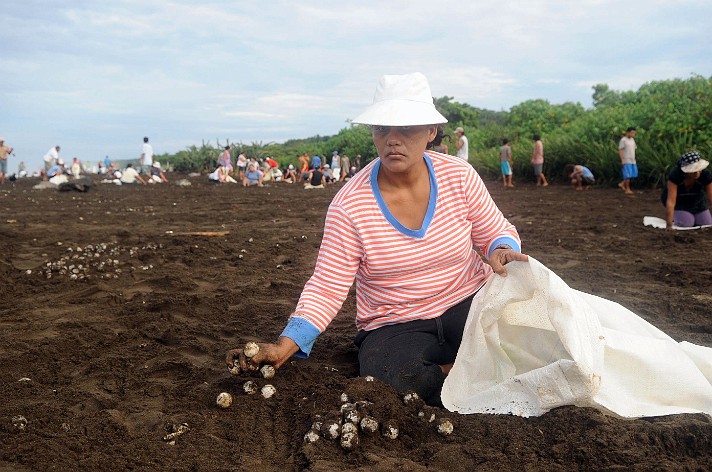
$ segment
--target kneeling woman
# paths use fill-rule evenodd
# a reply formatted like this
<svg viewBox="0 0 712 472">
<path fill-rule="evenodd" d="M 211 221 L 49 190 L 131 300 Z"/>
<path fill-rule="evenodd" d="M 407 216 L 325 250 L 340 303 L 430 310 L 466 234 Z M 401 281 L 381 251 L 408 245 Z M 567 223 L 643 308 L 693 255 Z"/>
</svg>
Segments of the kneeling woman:
<svg viewBox="0 0 712 472">
<path fill-rule="evenodd" d="M 474 168 L 462 159 L 425 150 L 436 140 L 438 125 L 448 121 L 435 109 L 427 79 L 420 73 L 381 77 L 372 105 L 353 122 L 370 126 L 378 157 L 347 182 L 333 199 L 327 212 L 323 238 L 314 272 L 304 288 L 296 308 L 276 344 L 260 344 L 259 354 L 248 360 L 239 348 L 229 351 L 225 359 L 229 366 L 237 359 L 243 368 L 255 369 L 264 363 L 279 367 L 292 356 L 307 357 L 315 341 L 338 313 L 355 279 L 357 304 L 355 344 L 359 347 L 360 374 L 373 376 L 403 391 L 416 391 L 428 404 L 439 405 L 441 387 L 458 351 L 472 298 L 494 272 L 506 275 L 505 264 L 514 260 L 527 261 L 527 256 L 520 253 L 520 240 L 516 230 L 501 214 Z M 487 265 L 477 253 L 487 255 Z"/>
<path fill-rule="evenodd" d="M 708 207 L 712 201 L 712 173 L 708 168 L 709 162 L 701 158 L 697 151 L 691 151 L 681 156 L 676 165 L 668 176 L 667 186 L 663 191 L 661 199 L 666 208 L 666 216 L 667 228 L 671 229 L 673 225 L 680 227 L 686 227 L 712 225 L 712 216 Z"/>
</svg>

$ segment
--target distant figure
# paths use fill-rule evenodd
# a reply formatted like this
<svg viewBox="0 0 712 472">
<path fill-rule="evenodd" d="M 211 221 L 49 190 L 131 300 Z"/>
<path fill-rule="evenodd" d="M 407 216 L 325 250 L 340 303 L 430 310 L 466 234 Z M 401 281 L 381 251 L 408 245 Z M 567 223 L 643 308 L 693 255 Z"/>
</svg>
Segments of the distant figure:
<svg viewBox="0 0 712 472">
<path fill-rule="evenodd" d="M 44 180 L 50 179 L 56 176 L 62 175 L 66 174 L 65 162 L 61 159 L 57 159 L 56 163 L 46 171 Z"/>
<path fill-rule="evenodd" d="M 457 127 L 455 131 L 456 143 L 457 154 L 456 155 L 465 161 L 469 163 L 469 145 L 468 138 L 465 136 L 463 127 Z"/>
<path fill-rule="evenodd" d="M 319 167 L 312 169 L 309 175 L 307 182 L 304 186 L 305 189 L 324 188 L 326 184 L 326 180 L 324 174 L 320 171 Z"/>
<path fill-rule="evenodd" d="M 219 161 L 219 165 L 222 167 L 226 167 L 228 173 L 232 173 L 234 169 L 232 163 L 230 149 L 230 145 L 224 147 L 224 149 L 220 156 Z"/>
<path fill-rule="evenodd" d="M 7 166 L 8 156 L 13 153 L 13 149 L 5 145 L 3 137 L 0 137 L 0 184 L 4 184 L 5 178 L 7 174 Z"/>
<path fill-rule="evenodd" d="M 534 133 L 533 137 L 534 143 L 534 148 L 531 161 L 537 181 L 536 182 L 536 186 L 541 186 L 545 187 L 549 185 L 545 176 L 543 173 L 544 153 L 543 148 L 543 144 L 539 135 Z"/>
<path fill-rule="evenodd" d="M 307 153 L 306 152 L 303 154 L 298 156 L 299 169 L 298 173 L 300 177 L 305 178 L 304 175 L 308 174 L 310 163 L 309 157 Z"/>
<path fill-rule="evenodd" d="M 661 196 L 661 200 L 666 209 L 666 221 L 668 229 L 672 229 L 672 226 L 685 227 L 712 225 L 712 216 L 709 208 L 712 203 L 712 172 L 708 169 L 709 161 L 702 159 L 698 151 L 692 151 L 682 155 L 668 176 L 667 185 Z"/>
<path fill-rule="evenodd" d="M 341 171 L 341 157 L 339 154 L 338 150 L 334 150 L 332 153 L 331 163 L 330 166 L 334 179 L 337 180 L 339 179 Z"/>
<path fill-rule="evenodd" d="M 236 165 L 238 170 L 238 176 L 237 176 L 240 181 L 244 178 L 244 176 L 247 166 L 247 159 L 244 153 L 245 152 L 240 152 L 238 156 L 236 161 Z"/>
<path fill-rule="evenodd" d="M 584 190 L 588 190 L 595 182 L 595 178 L 592 172 L 586 166 L 569 164 L 565 168 L 565 172 L 569 177 L 574 188 L 579 191 Z"/>
<path fill-rule="evenodd" d="M 355 158 L 354 166 L 355 166 L 357 171 L 361 169 L 361 155 L 359 154 L 357 154 Z"/>
<path fill-rule="evenodd" d="M 289 164 L 287 168 L 283 171 L 282 177 L 282 181 L 283 181 L 290 184 L 294 183 L 297 181 L 297 177 L 295 172 L 295 168 L 293 164 Z"/>
<path fill-rule="evenodd" d="M 106 155 L 104 161 L 104 166 L 108 169 L 113 169 L 113 168 L 112 164 L 108 155 Z"/>
<path fill-rule="evenodd" d="M 311 169 L 317 169 L 321 168 L 322 161 L 320 156 L 317 155 L 313 155 L 311 161 Z"/>
<path fill-rule="evenodd" d="M 139 160 L 139 164 L 141 168 L 142 173 L 149 174 L 152 168 L 153 160 L 153 149 L 149 142 L 149 138 L 144 136 L 143 141 L 144 143 L 142 148 L 142 152 Z"/>
<path fill-rule="evenodd" d="M 256 163 L 251 162 L 254 158 L 249 158 L 252 160 L 248 165 L 247 170 L 243 179 L 243 187 L 246 187 L 256 185 L 260 187 L 264 186 L 262 182 L 263 177 L 263 173 L 258 168 Z"/>
<path fill-rule="evenodd" d="M 62 148 L 58 145 L 53 147 L 47 152 L 43 158 L 44 162 L 45 173 L 52 167 L 54 167 L 59 159 L 59 151 Z"/>
<path fill-rule="evenodd" d="M 157 184 L 164 183 L 168 183 L 168 179 L 167 179 L 162 171 L 160 162 L 154 160 L 150 169 L 150 176 L 147 183 Z"/>
<path fill-rule="evenodd" d="M 339 174 L 338 179 L 340 182 L 344 182 L 348 178 L 347 173 L 350 168 L 351 165 L 349 157 L 345 154 L 340 158 L 340 176 Z"/>
<path fill-rule="evenodd" d="M 321 171 L 327 184 L 336 182 L 332 169 L 331 169 L 329 164 L 325 164 L 322 168 Z"/>
<path fill-rule="evenodd" d="M 626 134 L 619 142 L 619 155 L 621 162 L 623 180 L 617 185 L 627 194 L 633 194 L 633 193 L 630 187 L 630 180 L 638 177 L 638 171 L 635 154 L 636 150 L 636 144 L 634 138 L 636 134 L 636 127 L 628 127 Z"/>
<path fill-rule="evenodd" d="M 120 178 L 120 181 L 125 184 L 135 184 L 137 181 L 144 185 L 147 185 L 147 183 L 133 167 L 133 163 L 129 163 L 126 167 Z"/>
<path fill-rule="evenodd" d="M 499 155 L 501 170 L 503 186 L 506 187 L 514 187 L 512 182 L 513 176 L 513 161 L 511 148 L 508 142 L 508 139 L 504 138 L 502 141 L 502 145 L 500 148 Z"/>
<path fill-rule="evenodd" d="M 73 160 L 71 167 L 71 172 L 73 176 L 75 179 L 79 179 L 81 174 L 83 170 L 81 165 L 77 157 L 74 157 Z"/>
<path fill-rule="evenodd" d="M 26 177 L 27 175 L 26 166 L 24 162 L 25 161 L 21 161 L 18 166 L 18 177 L 21 178 Z"/>
</svg>

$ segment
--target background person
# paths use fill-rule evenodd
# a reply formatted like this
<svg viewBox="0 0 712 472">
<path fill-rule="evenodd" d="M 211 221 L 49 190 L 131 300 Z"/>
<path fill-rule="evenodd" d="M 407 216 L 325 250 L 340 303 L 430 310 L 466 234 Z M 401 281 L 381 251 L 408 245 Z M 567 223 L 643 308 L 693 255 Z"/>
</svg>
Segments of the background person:
<svg viewBox="0 0 712 472">
<path fill-rule="evenodd" d="M 505 264 L 514 260 L 528 260 L 518 252 L 520 242 L 515 228 L 503 217 L 473 167 L 463 161 L 425 150 L 437 134 L 437 125 L 447 121 L 435 108 L 427 79 L 421 73 L 381 77 L 372 105 L 352 122 L 371 126 L 373 140 L 379 156 L 340 189 L 328 208 L 323 238 L 314 272 L 305 286 L 296 308 L 277 342 L 261 344 L 259 353 L 250 359 L 250 369 L 256 369 L 264 362 L 279 367 L 293 355 L 308 356 L 317 337 L 335 317 L 355 280 L 357 285 L 356 345 L 359 349 L 360 374 L 374 376 L 402 391 L 415 391 L 429 404 L 438 405 L 443 381 L 455 358 L 473 296 L 493 272 L 506 275 Z M 243 368 L 248 368 L 247 359 L 239 348 L 227 352 L 226 363 L 230 366 L 236 359 Z M 487 255 L 491 267 L 484 263 L 475 248 Z"/>
<path fill-rule="evenodd" d="M 502 145 L 499 151 L 500 166 L 501 170 L 503 186 L 506 187 L 514 187 L 512 182 L 513 176 L 513 161 L 511 148 L 507 139 L 505 137 L 502 141 Z"/>
<path fill-rule="evenodd" d="M 147 185 L 147 183 L 134 168 L 132 163 L 128 163 L 125 169 L 120 178 L 120 181 L 125 184 L 133 184 L 139 182 L 144 185 Z"/>
<path fill-rule="evenodd" d="M 13 153 L 13 148 L 6 146 L 4 142 L 4 138 L 0 136 L 0 184 L 4 183 L 7 172 L 7 164 L 9 155 Z"/>
<path fill-rule="evenodd" d="M 708 169 L 709 161 L 702 159 L 698 151 L 691 151 L 681 156 L 676 165 L 668 175 L 667 186 L 662 192 L 661 199 L 666 208 L 666 225 L 669 230 L 674 226 L 685 227 L 712 225 L 712 216 L 709 209 L 712 199 L 712 172 Z"/>
<path fill-rule="evenodd" d="M 44 164 L 45 174 L 52 167 L 54 167 L 59 159 L 59 153 L 61 149 L 59 145 L 53 147 L 47 152 L 43 158 Z"/>
<path fill-rule="evenodd" d="M 263 177 L 263 173 L 258 168 L 256 163 L 250 162 L 242 182 L 243 186 L 246 187 L 256 185 L 260 187 L 264 186 L 262 182 Z"/>
<path fill-rule="evenodd" d="M 455 131 L 456 145 L 457 152 L 456 153 L 457 156 L 467 162 L 469 161 L 469 145 L 468 138 L 465 136 L 463 127 L 457 127 Z"/>
<path fill-rule="evenodd" d="M 139 160 L 139 164 L 141 168 L 142 173 L 146 175 L 150 173 L 152 168 L 153 160 L 153 149 L 151 144 L 149 144 L 149 138 L 144 136 L 143 141 L 142 152 Z"/>
<path fill-rule="evenodd" d="M 162 171 L 160 162 L 156 161 L 153 161 L 150 171 L 149 170 L 150 175 L 147 181 L 148 183 L 153 184 L 167 183 L 169 182 L 165 175 Z"/>
<path fill-rule="evenodd" d="M 638 177 L 638 168 L 637 168 L 635 152 L 637 147 L 634 138 L 636 134 L 636 127 L 628 127 L 626 134 L 619 142 L 619 157 L 621 161 L 623 179 L 618 185 L 624 193 L 629 195 L 633 193 L 630 186 L 630 180 Z"/>
<path fill-rule="evenodd" d="M 565 173 L 569 177 L 574 188 L 579 191 L 586 189 L 587 191 L 595 182 L 595 177 L 587 166 L 570 164 L 565 167 Z"/>
<path fill-rule="evenodd" d="M 539 135 L 534 133 L 533 137 L 534 143 L 534 147 L 531 162 L 533 166 L 534 173 L 537 179 L 536 186 L 541 186 L 545 187 L 549 185 L 543 171 L 544 157 L 543 144 Z"/>
</svg>

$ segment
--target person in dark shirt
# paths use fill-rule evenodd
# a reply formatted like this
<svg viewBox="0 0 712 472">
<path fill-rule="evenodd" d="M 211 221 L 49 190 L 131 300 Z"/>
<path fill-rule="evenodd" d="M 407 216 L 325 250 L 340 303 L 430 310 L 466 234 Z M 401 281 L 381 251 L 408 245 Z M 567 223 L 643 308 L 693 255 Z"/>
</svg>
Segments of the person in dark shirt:
<svg viewBox="0 0 712 472">
<path fill-rule="evenodd" d="M 712 215 L 708 207 L 712 201 L 712 172 L 708 169 L 709 161 L 702 159 L 698 151 L 691 151 L 682 155 L 668 176 L 667 185 L 661 196 L 661 200 L 666 209 L 666 221 L 668 229 L 672 229 L 673 225 L 680 227 L 686 227 L 712 225 Z"/>
<path fill-rule="evenodd" d="M 306 189 L 320 188 L 324 188 L 326 184 L 326 179 L 320 168 L 315 168 L 310 172 L 308 180 L 304 187 Z"/>
</svg>

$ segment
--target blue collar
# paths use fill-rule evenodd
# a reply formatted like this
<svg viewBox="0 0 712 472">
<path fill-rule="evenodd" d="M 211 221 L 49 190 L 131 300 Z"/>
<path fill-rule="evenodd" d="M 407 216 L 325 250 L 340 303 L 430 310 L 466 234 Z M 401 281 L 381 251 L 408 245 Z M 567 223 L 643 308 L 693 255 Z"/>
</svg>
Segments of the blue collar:
<svg viewBox="0 0 712 472">
<path fill-rule="evenodd" d="M 425 237 L 428 228 L 431 223 L 434 216 L 438 193 L 438 188 L 432 161 L 427 154 L 423 153 L 423 157 L 428 169 L 430 185 L 430 194 L 427 211 L 420 229 L 416 230 L 409 229 L 403 225 L 392 215 L 385 202 L 380 191 L 377 178 L 381 163 L 381 159 L 377 160 L 372 169 L 370 177 L 371 188 L 377 203 L 383 215 L 395 229 L 406 236 L 421 239 Z"/>
</svg>

